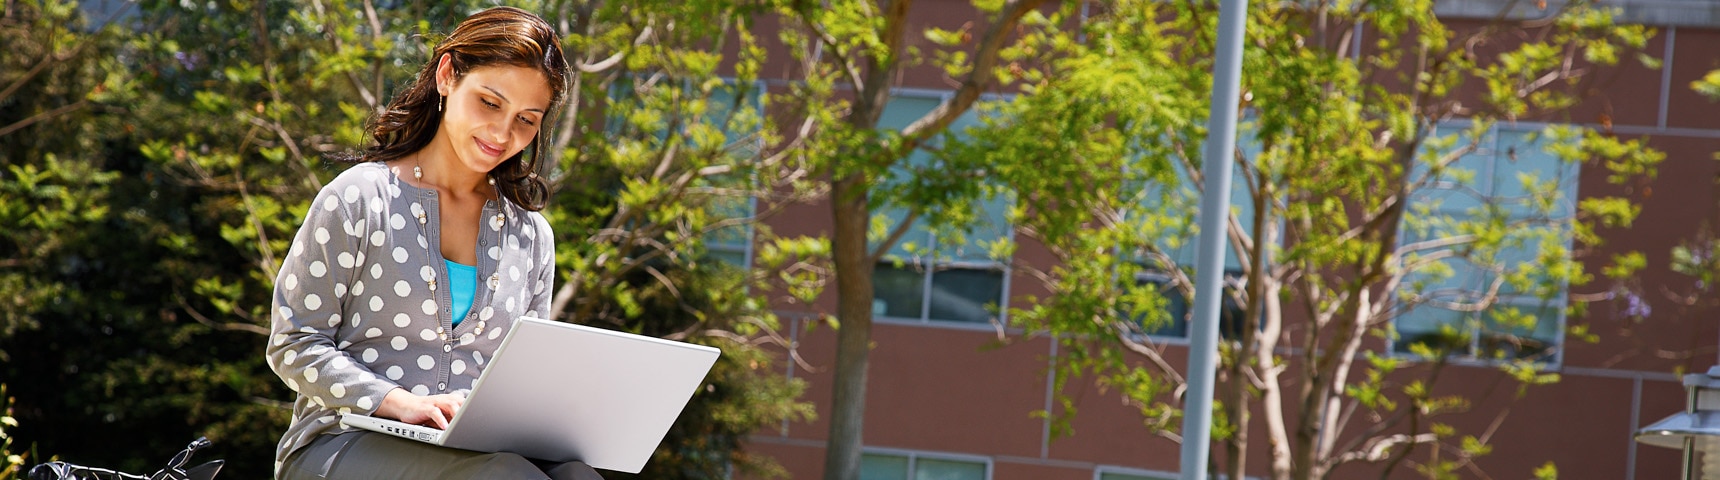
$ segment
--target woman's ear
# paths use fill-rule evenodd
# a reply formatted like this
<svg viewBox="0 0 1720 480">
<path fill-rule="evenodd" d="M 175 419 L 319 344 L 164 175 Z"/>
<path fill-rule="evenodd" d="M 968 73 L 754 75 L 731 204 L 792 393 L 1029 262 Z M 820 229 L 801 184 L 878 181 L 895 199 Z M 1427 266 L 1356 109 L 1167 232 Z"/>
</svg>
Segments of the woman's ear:
<svg viewBox="0 0 1720 480">
<path fill-rule="evenodd" d="M 451 64 L 451 53 L 445 53 L 438 59 L 435 74 L 436 87 L 439 95 L 445 96 L 451 93 L 454 85 L 454 73 Z"/>
</svg>

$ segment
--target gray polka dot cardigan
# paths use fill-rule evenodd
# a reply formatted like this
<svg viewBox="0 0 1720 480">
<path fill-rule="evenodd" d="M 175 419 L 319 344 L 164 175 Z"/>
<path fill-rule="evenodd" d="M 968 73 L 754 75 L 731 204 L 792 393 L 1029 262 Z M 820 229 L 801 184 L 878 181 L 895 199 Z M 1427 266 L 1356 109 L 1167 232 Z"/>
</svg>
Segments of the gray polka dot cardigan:
<svg viewBox="0 0 1720 480">
<path fill-rule="evenodd" d="M 434 191 L 417 188 L 394 176 L 382 163 L 363 163 L 349 168 L 321 190 L 312 203 L 275 282 L 270 339 L 265 350 L 267 363 L 296 394 L 291 425 L 278 446 L 276 466 L 320 435 L 343 432 L 338 413 L 373 413 L 388 392 L 398 387 L 419 395 L 469 391 L 517 315 L 539 316 L 549 310 L 554 268 L 553 236 L 545 218 L 504 200 L 488 202 L 483 209 L 478 246 L 478 283 L 471 310 L 458 326 L 453 325 L 444 257 L 440 253 L 438 200 Z"/>
</svg>

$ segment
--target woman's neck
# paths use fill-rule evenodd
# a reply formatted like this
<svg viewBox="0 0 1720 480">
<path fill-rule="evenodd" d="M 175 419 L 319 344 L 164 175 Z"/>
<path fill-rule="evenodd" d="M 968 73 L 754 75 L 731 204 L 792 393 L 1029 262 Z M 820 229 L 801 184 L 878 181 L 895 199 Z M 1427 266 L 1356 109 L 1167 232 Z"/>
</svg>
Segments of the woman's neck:
<svg viewBox="0 0 1720 480">
<path fill-rule="evenodd" d="M 405 158 L 402 168 L 412 174 L 417 186 L 457 197 L 476 195 L 488 198 L 493 195 L 494 187 L 490 184 L 487 172 L 473 171 L 465 167 L 439 137 L 430 144 Z"/>
</svg>

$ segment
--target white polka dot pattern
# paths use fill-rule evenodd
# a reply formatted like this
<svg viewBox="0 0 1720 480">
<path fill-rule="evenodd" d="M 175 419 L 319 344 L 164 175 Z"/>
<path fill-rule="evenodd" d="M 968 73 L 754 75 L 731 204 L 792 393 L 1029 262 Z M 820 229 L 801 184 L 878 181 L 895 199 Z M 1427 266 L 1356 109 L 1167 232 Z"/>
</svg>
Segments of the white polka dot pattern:
<svg viewBox="0 0 1720 480">
<path fill-rule="evenodd" d="M 322 434 L 338 431 L 336 412 L 373 412 L 387 392 L 399 387 L 418 395 L 469 387 L 482 371 L 518 312 L 546 312 L 553 292 L 553 235 L 542 216 L 504 202 L 487 204 L 480 218 L 478 261 L 480 286 L 468 321 L 455 326 L 442 316 L 447 282 L 427 235 L 438 227 L 438 197 L 398 180 L 383 163 L 362 163 L 333 179 L 314 200 L 282 264 L 270 313 L 272 325 L 266 348 L 268 363 L 297 395 L 294 420 L 282 442 L 289 452 Z"/>
</svg>

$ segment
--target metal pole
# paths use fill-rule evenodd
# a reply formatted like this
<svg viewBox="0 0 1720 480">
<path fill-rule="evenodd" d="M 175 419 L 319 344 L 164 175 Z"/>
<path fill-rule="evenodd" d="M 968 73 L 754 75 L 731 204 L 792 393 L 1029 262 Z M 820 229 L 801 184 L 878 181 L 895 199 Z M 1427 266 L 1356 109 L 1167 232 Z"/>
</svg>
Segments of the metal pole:
<svg viewBox="0 0 1720 480">
<path fill-rule="evenodd" d="M 1243 35 L 1245 27 L 1247 0 L 1221 0 L 1207 136 L 1203 159 L 1204 189 L 1199 208 L 1195 305 L 1189 339 L 1188 388 L 1184 405 L 1181 453 L 1181 480 L 1206 480 L 1209 456 L 1219 311 L 1226 243 L 1232 164 L 1235 143 Z"/>
</svg>

